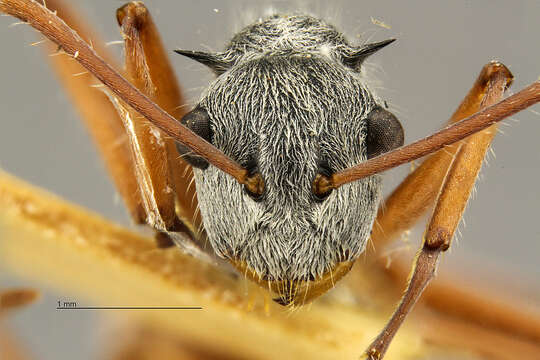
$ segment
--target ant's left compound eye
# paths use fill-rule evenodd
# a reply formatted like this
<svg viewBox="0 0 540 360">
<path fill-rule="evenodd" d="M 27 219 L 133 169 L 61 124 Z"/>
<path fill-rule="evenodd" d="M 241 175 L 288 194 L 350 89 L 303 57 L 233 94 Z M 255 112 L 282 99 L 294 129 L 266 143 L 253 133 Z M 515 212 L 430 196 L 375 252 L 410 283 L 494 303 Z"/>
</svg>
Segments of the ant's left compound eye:
<svg viewBox="0 0 540 360">
<path fill-rule="evenodd" d="M 368 131 L 366 141 L 368 159 L 380 155 L 403 145 L 404 141 L 404 132 L 402 126 L 397 118 L 392 113 L 378 106 L 367 115 L 367 129 Z"/>
<path fill-rule="evenodd" d="M 200 107 L 197 107 L 182 118 L 181 123 L 202 138 L 211 144 L 212 139 L 212 135 L 210 127 L 210 119 L 206 110 Z M 209 163 L 202 157 L 196 154 L 186 146 L 177 142 L 176 147 L 183 159 L 193 166 L 204 170 L 208 167 Z"/>
</svg>

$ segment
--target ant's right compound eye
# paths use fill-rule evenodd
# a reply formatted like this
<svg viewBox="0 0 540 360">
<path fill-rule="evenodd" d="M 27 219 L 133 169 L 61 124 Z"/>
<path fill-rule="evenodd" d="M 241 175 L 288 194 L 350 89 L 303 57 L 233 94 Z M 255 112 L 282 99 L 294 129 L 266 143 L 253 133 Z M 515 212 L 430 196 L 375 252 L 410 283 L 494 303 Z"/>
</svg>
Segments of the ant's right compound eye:
<svg viewBox="0 0 540 360">
<path fill-rule="evenodd" d="M 206 110 L 198 106 L 183 117 L 180 123 L 211 144 L 212 136 L 210 126 L 210 119 Z M 187 162 L 192 166 L 203 170 L 207 168 L 209 164 L 204 158 L 196 154 L 186 146 L 176 141 L 176 147 L 183 160 Z"/>
</svg>

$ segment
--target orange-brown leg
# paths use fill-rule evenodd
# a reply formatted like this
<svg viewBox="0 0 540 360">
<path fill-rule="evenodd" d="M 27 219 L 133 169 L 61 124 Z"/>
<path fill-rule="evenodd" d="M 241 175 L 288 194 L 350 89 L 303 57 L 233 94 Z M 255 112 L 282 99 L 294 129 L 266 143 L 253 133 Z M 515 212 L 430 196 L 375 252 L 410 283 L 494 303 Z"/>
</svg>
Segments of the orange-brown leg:
<svg viewBox="0 0 540 360">
<path fill-rule="evenodd" d="M 11 333 L 8 329 L 4 329 L 1 325 L 0 328 L 0 359 L 19 360 L 28 360 L 32 358 L 24 348 Z"/>
<path fill-rule="evenodd" d="M 113 106 L 105 94 L 92 86 L 99 83 L 94 76 L 90 74 L 78 63 L 58 49 L 54 43 L 47 43 L 45 48 L 50 57 L 51 64 L 79 112 L 95 143 L 116 186 L 131 216 L 136 223 L 145 223 L 146 216 L 135 175 L 135 169 L 127 136 L 122 123 Z M 103 42 L 100 39 L 82 19 L 76 15 L 75 11 L 63 1 L 57 0 L 49 0 L 46 4 L 52 11 L 56 11 L 61 18 L 72 27 L 87 41 L 93 44 L 96 51 L 109 63 L 114 65 L 116 63 L 110 53 L 102 46 Z"/>
<path fill-rule="evenodd" d="M 194 234 L 201 224 L 201 220 L 196 211 L 197 205 L 194 187 L 190 187 L 192 176 L 191 167 L 180 159 L 173 141 L 131 109 L 128 109 L 129 116 L 122 116 L 127 131 L 129 135 L 137 171 L 137 175 L 150 224 L 159 230 L 177 230 L 176 205 L 178 201 L 178 212 L 184 223 L 189 224 L 190 229 Z M 166 111 L 179 119 L 186 112 L 175 76 L 156 28 L 146 7 L 141 2 L 130 2 L 117 10 L 117 17 L 125 42 L 125 70 L 129 80 L 141 91 Z"/>
<path fill-rule="evenodd" d="M 469 351 L 482 356 L 482 358 L 493 360 L 512 360 L 519 359 L 536 360 L 540 351 L 540 344 L 531 341 L 523 338 L 512 336 L 512 334 L 494 331 L 489 328 L 471 323 L 459 318 L 429 311 L 416 311 L 415 313 L 420 316 L 414 316 L 414 320 L 416 324 L 415 328 L 421 333 L 425 342 Z"/>
<path fill-rule="evenodd" d="M 493 299 L 474 288 L 467 288 L 449 279 L 442 278 L 430 286 L 422 296 L 422 301 L 430 307 L 447 314 L 509 334 L 540 342 L 540 320 L 537 315 L 527 313 L 508 304 L 496 303 Z M 390 196 L 385 208 L 380 210 L 372 236 L 378 250 L 382 249 L 396 235 L 412 226 L 424 212 L 432 206 L 448 168 L 459 145 L 452 145 L 430 157 L 405 180 Z M 452 118 L 453 121 L 478 110 L 495 75 L 502 70 L 500 65 L 493 63 L 485 66 L 475 84 Z M 391 266 L 387 267 L 387 260 L 380 255 L 372 257 L 378 263 L 379 267 L 389 274 L 399 286 L 406 282 L 409 271 L 409 263 L 399 258 L 393 259 Z M 360 269 L 365 270 L 365 266 Z"/>
<path fill-rule="evenodd" d="M 33 302 L 39 298 L 39 294 L 36 290 L 24 288 L 14 288 L 12 289 L 6 289 L 0 290 L 0 314 L 5 311 L 24 306 Z"/>
<path fill-rule="evenodd" d="M 402 182 L 383 203 L 377 215 L 371 236 L 371 241 L 375 244 L 376 251 L 380 251 L 400 234 L 404 231 L 411 228 L 427 210 L 431 208 L 440 190 L 442 183 L 454 156 L 459 146 L 459 142 L 446 147 L 431 155 Z M 480 110 L 480 105 L 486 94 L 490 80 L 500 69 L 500 64 L 492 63 L 484 66 L 473 86 L 449 121 L 451 124 L 468 117 Z M 379 257 L 374 255 L 373 260 Z"/>
<path fill-rule="evenodd" d="M 99 83 L 70 57 L 60 54 L 51 57 L 54 67 L 82 115 L 104 159 L 118 190 L 136 223 L 146 223 L 163 232 L 157 238 L 160 245 L 164 246 L 170 243 L 165 231 L 181 231 L 190 235 L 203 234 L 200 215 L 196 212 L 197 202 L 192 180 L 191 168 L 179 158 L 173 142 L 145 121 L 139 121 L 139 115 L 130 109 L 123 112 L 131 121 L 118 114 L 110 100 L 103 92 L 90 86 Z M 119 9 L 117 16 L 126 43 L 125 74 L 136 86 L 168 112 L 179 118 L 183 115 L 182 97 L 158 33 L 146 8 L 141 3 L 131 2 Z M 91 44 L 110 64 L 115 62 L 99 40 L 79 18 L 60 0 L 46 2 L 50 9 L 55 10 Z"/>
<path fill-rule="evenodd" d="M 407 289 L 400 303 L 385 328 L 366 350 L 366 354 L 369 359 L 382 359 L 393 337 L 429 282 L 435 274 L 440 254 L 448 249 L 452 238 L 463 213 L 486 152 L 497 129 L 493 126 L 481 132 L 471 136 L 458 145 L 457 152 L 444 179 L 443 185 L 424 237 L 423 245 L 417 256 Z M 481 106 L 486 107 L 495 103 L 501 99 L 506 88 L 513 78 L 510 73 L 505 67 L 500 67 L 488 84 L 486 95 L 482 101 Z"/>
<path fill-rule="evenodd" d="M 0 359 L 21 360 L 29 359 L 29 357 L 17 341 L 13 338 L 8 330 L 3 328 L 2 317 L 11 310 L 17 309 L 32 303 L 39 297 L 39 293 L 35 290 L 26 288 L 15 288 L 11 289 L 0 289 Z"/>
</svg>

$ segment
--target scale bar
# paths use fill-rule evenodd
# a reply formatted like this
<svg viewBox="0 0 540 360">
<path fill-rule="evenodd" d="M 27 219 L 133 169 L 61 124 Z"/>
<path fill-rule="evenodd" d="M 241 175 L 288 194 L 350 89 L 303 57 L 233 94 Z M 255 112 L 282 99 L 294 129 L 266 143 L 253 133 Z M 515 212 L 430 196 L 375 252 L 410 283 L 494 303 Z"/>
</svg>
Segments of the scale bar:
<svg viewBox="0 0 540 360">
<path fill-rule="evenodd" d="M 121 307 L 119 306 L 102 306 L 104 307 L 96 306 L 89 307 L 57 307 L 56 310 L 201 310 L 204 308 L 193 306 L 172 307 L 165 306 L 167 307 L 162 307 L 154 306 L 156 307 L 146 306 Z"/>
</svg>

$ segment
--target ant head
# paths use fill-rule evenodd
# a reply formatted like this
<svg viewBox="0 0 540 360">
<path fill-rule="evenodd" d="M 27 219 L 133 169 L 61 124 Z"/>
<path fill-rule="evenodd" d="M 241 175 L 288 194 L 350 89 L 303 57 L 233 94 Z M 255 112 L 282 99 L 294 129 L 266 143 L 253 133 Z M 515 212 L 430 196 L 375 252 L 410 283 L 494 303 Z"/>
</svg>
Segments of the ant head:
<svg viewBox="0 0 540 360">
<path fill-rule="evenodd" d="M 238 58 L 223 54 L 204 57 L 219 75 L 203 95 L 195 110 L 183 119 L 185 124 L 246 169 L 252 182 L 242 185 L 198 156 L 187 153 L 186 159 L 194 166 L 198 198 L 205 228 L 216 253 L 230 260 L 238 269 L 277 292 L 283 304 L 307 300 L 327 290 L 333 282 L 348 272 L 353 262 L 365 248 L 380 198 L 380 176 L 372 176 L 343 186 L 334 190 L 321 191 L 321 180 L 404 142 L 402 130 L 396 118 L 378 105 L 371 93 L 362 81 L 357 62 L 342 53 L 329 53 L 325 47 L 322 53 L 289 49 L 247 53 Z M 360 62 L 371 51 L 366 51 L 356 55 Z M 187 149 L 179 146 L 180 153 L 186 154 Z"/>
</svg>

